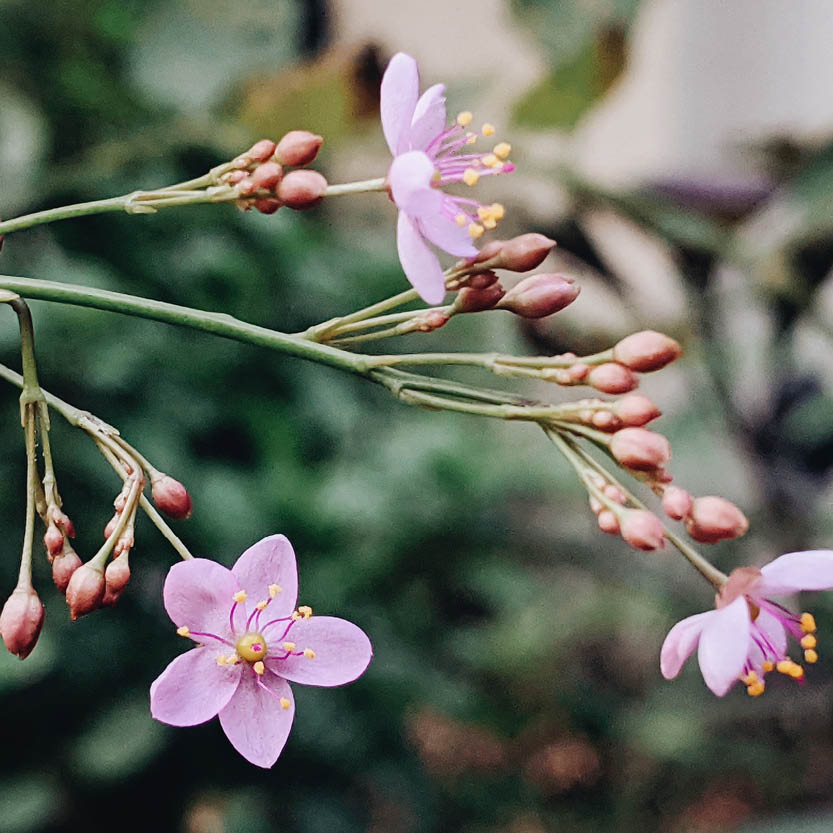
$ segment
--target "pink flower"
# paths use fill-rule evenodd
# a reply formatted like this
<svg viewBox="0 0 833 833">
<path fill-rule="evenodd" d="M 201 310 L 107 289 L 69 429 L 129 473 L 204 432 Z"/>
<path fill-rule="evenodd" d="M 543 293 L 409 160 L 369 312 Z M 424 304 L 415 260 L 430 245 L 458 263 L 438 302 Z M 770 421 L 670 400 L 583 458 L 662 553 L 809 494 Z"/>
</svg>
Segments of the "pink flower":
<svg viewBox="0 0 833 833">
<path fill-rule="evenodd" d="M 785 554 L 761 568 L 744 567 L 734 570 L 716 597 L 716 609 L 691 616 L 677 623 L 667 635 L 661 651 L 661 671 L 666 680 L 676 677 L 687 659 L 697 647 L 699 665 L 706 684 L 716 695 L 723 696 L 738 679 L 746 685 L 749 695 L 756 696 L 764 692 L 764 675 L 773 669 L 799 680 L 803 679 L 804 669 L 787 655 L 787 635 L 792 634 L 804 651 L 804 661 L 811 664 L 817 662 L 815 620 L 809 612 L 798 616 L 768 597 L 787 595 L 804 590 L 824 590 L 833 588 L 833 550 L 817 550 Z"/>
<path fill-rule="evenodd" d="M 352 623 L 336 617 L 313 616 L 310 607 L 295 608 L 297 596 L 297 571 L 293 547 L 283 535 L 269 536 L 245 550 L 231 570 L 209 559 L 194 559 L 177 564 L 170 570 L 164 586 L 164 605 L 180 634 L 200 644 L 172 661 L 150 687 L 151 713 L 156 720 L 176 726 L 194 726 L 218 716 L 225 735 L 241 755 L 256 766 L 272 767 L 284 746 L 294 718 L 294 699 L 287 680 L 317 686 L 337 686 L 353 681 L 366 670 L 373 652 L 366 633 Z"/>
<path fill-rule="evenodd" d="M 439 190 L 443 185 L 460 182 L 474 186 L 480 177 L 514 170 L 512 163 L 504 160 L 511 150 L 507 143 L 499 143 L 488 153 L 460 153 L 478 137 L 465 131 L 472 119 L 471 113 L 461 113 L 450 126 L 446 126 L 446 111 L 443 84 L 434 85 L 419 97 L 419 75 L 415 59 L 403 53 L 397 53 L 390 61 L 381 83 L 381 118 L 384 135 L 394 158 L 388 174 L 388 183 L 392 198 L 399 210 L 397 241 L 400 260 L 407 278 L 427 304 L 439 304 L 444 298 L 445 286 L 441 265 L 428 242 L 456 257 L 474 257 L 478 252 L 471 241 L 494 227 L 505 211 L 500 204 L 485 206 L 471 199 L 450 196 Z M 493 135 L 494 128 L 487 124 L 482 127 L 483 136 Z"/>
</svg>

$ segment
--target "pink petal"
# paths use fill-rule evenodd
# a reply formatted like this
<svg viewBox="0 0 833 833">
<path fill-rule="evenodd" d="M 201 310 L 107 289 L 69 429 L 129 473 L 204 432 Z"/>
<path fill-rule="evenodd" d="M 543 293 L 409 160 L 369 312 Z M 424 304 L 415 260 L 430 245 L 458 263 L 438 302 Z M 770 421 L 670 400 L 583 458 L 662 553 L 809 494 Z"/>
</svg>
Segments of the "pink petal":
<svg viewBox="0 0 833 833">
<path fill-rule="evenodd" d="M 458 257 L 474 257 L 478 252 L 467 230 L 467 226 L 460 227 L 448 216 L 439 212 L 424 214 L 417 217 L 417 224 L 422 234 L 432 243 L 448 253 Z"/>
<path fill-rule="evenodd" d="M 219 714 L 221 726 L 229 740 L 237 751 L 252 764 L 268 769 L 276 762 L 287 740 L 294 717 L 294 700 L 289 684 L 268 672 L 260 677 L 247 666 L 243 671 L 238 687 L 232 698 Z M 284 709 L 280 702 L 281 697 L 289 701 L 289 708 Z"/>
<path fill-rule="evenodd" d="M 289 680 L 310 685 L 330 687 L 345 684 L 358 678 L 367 668 L 372 656 L 372 646 L 366 634 L 357 625 L 340 618 L 324 616 L 313 616 L 309 619 L 299 619 L 293 625 L 285 639 L 296 643 L 296 650 L 312 649 L 315 653 L 314 659 L 303 656 L 291 656 L 284 660 L 273 658 L 265 660 L 267 667 L 276 674 Z"/>
<path fill-rule="evenodd" d="M 425 91 L 419 99 L 414 110 L 411 126 L 408 132 L 408 147 L 399 150 L 410 150 L 414 149 L 425 150 L 438 135 L 445 129 L 446 119 L 446 112 L 444 92 L 446 87 L 442 84 L 436 84 Z"/>
<path fill-rule="evenodd" d="M 163 592 L 164 606 L 170 617 L 178 627 L 187 626 L 191 631 L 214 634 L 228 640 L 233 640 L 228 616 L 234 603 L 233 596 L 241 588 L 230 570 L 213 560 L 196 558 L 175 564 L 170 570 L 166 579 Z M 235 628 L 240 632 L 245 626 L 245 610 L 239 604 L 235 614 Z M 215 640 L 194 636 L 196 640 L 215 647 L 220 643 Z"/>
<path fill-rule="evenodd" d="M 740 597 L 723 609 L 713 612 L 702 631 L 699 642 L 698 657 L 700 668 L 707 686 L 718 696 L 723 696 L 737 680 L 742 672 L 748 656 L 750 641 L 750 618 L 748 606 L 744 597 Z"/>
<path fill-rule="evenodd" d="M 175 726 L 192 726 L 208 721 L 217 715 L 231 699 L 237 689 L 241 673 L 241 665 L 218 667 L 216 660 L 218 652 L 207 647 L 197 647 L 175 658 L 150 687 L 151 713 L 156 720 Z"/>
<path fill-rule="evenodd" d="M 425 242 L 417 227 L 404 211 L 400 211 L 397 226 L 397 247 L 401 264 L 407 278 L 425 302 L 431 305 L 440 304 L 445 296 L 445 279 L 438 259 Z"/>
<path fill-rule="evenodd" d="M 397 156 L 391 165 L 388 174 L 388 182 L 393 200 L 399 209 L 414 217 L 442 211 L 443 194 L 430 186 L 435 170 L 433 162 L 423 151 L 415 150 Z"/>
<path fill-rule="evenodd" d="M 269 586 L 277 584 L 281 589 L 264 612 L 270 619 L 289 615 L 294 609 L 297 601 L 298 583 L 296 560 L 293 548 L 285 536 L 277 534 L 263 539 L 248 548 L 238 559 L 231 571 L 248 597 L 248 605 L 250 612 L 258 601 L 270 599 Z"/>
<path fill-rule="evenodd" d="M 392 154 L 397 154 L 400 141 L 410 128 L 419 93 L 419 76 L 416 62 L 411 56 L 398 52 L 390 61 L 381 81 L 380 105 L 382 126 L 384 135 Z"/>
<path fill-rule="evenodd" d="M 784 656 L 787 648 L 787 637 L 786 632 L 779 618 L 761 606 L 758 616 L 752 625 L 750 632 L 751 643 L 749 653 L 749 657 L 753 665 L 758 672 L 762 672 L 762 664 L 765 659 L 777 661 L 777 659 Z M 762 644 L 764 650 L 760 649 Z"/>
<path fill-rule="evenodd" d="M 679 674 L 682 667 L 697 645 L 702 631 L 710 616 L 714 615 L 715 611 L 708 611 L 685 618 L 677 623 L 669 632 L 662 646 L 660 662 L 661 672 L 666 679 L 673 679 Z"/>
<path fill-rule="evenodd" d="M 790 553 L 783 555 L 761 568 L 762 580 L 755 588 L 756 595 L 786 595 L 805 590 L 824 590 L 833 588 L 833 550 L 815 550 Z"/>
</svg>

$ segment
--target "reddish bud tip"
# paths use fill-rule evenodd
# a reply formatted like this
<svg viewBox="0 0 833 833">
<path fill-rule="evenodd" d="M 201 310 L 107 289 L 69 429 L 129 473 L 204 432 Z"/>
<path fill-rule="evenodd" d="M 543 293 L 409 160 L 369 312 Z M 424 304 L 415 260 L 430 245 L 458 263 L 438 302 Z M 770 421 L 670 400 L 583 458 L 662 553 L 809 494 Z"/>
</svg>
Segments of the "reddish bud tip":
<svg viewBox="0 0 833 833">
<path fill-rule="evenodd" d="M 664 530 L 661 522 L 653 513 L 643 510 L 629 510 L 625 514 L 621 524 L 621 537 L 631 546 L 642 551 L 654 551 L 664 547 Z"/>
<path fill-rule="evenodd" d="M 528 233 L 516 237 L 504 243 L 499 251 L 499 261 L 495 266 L 517 272 L 526 272 L 538 267 L 556 245 L 556 242 L 541 234 L 535 233 Z"/>
<path fill-rule="evenodd" d="M 283 175 L 283 170 L 281 166 L 275 162 L 267 162 L 257 166 L 250 176 L 250 179 L 254 186 L 254 190 L 265 190 L 270 191 L 274 189 L 281 179 Z"/>
<path fill-rule="evenodd" d="M 262 139 L 256 143 L 243 155 L 252 161 L 257 162 L 265 162 L 271 158 L 275 152 L 276 146 L 275 142 L 269 139 Z"/>
<path fill-rule="evenodd" d="M 610 447 L 611 453 L 620 465 L 627 468 L 643 471 L 650 471 L 662 467 L 670 460 L 671 454 L 670 442 L 662 435 L 643 428 L 633 427 L 627 427 L 616 432 L 611 436 Z"/>
<path fill-rule="evenodd" d="M 613 394 L 627 393 L 638 386 L 638 381 L 634 375 L 626 366 L 613 362 L 609 362 L 594 366 L 586 376 L 586 383 L 604 393 Z"/>
<path fill-rule="evenodd" d="M 580 287 L 575 284 L 572 278 L 562 274 L 538 274 L 522 280 L 508 291 L 498 306 L 526 318 L 534 319 L 546 317 L 563 309 L 574 301 L 579 295 Z"/>
<path fill-rule="evenodd" d="M 64 536 L 55 523 L 50 522 L 44 535 L 43 539 L 48 555 L 50 561 L 62 551 L 64 543 Z"/>
<path fill-rule="evenodd" d="M 261 213 L 268 215 L 272 214 L 278 211 L 282 204 L 277 198 L 258 198 L 254 200 L 254 207 Z"/>
<path fill-rule="evenodd" d="M 74 573 L 82 564 L 81 560 L 77 554 L 67 542 L 62 553 L 55 556 L 52 562 L 52 574 L 54 583 L 60 592 L 65 594 L 71 578 Z"/>
<path fill-rule="evenodd" d="M 631 334 L 620 341 L 613 347 L 613 356 L 616 361 L 638 372 L 648 372 L 657 370 L 679 358 L 682 352 L 680 344 L 673 339 L 659 332 L 647 330 Z"/>
<path fill-rule="evenodd" d="M 87 564 L 81 564 L 73 573 L 66 590 L 66 599 L 69 606 L 71 619 L 75 620 L 99 608 L 105 592 L 105 579 L 102 571 L 96 569 Z"/>
<path fill-rule="evenodd" d="M 661 412 L 652 400 L 642 394 L 630 394 L 615 402 L 612 409 L 614 414 L 618 417 L 625 426 L 636 427 L 642 426 L 661 416 Z"/>
<path fill-rule="evenodd" d="M 308 170 L 297 170 L 289 173 L 283 178 L 278 187 L 277 196 L 284 204 L 294 209 L 305 209 L 316 205 L 324 195 L 328 186 L 327 180 L 319 172 Z"/>
<path fill-rule="evenodd" d="M 503 297 L 505 293 L 501 285 L 493 282 L 489 285 L 481 288 L 477 288 L 469 285 L 460 289 L 455 300 L 453 308 L 456 313 L 470 313 L 482 311 L 494 308 Z"/>
<path fill-rule="evenodd" d="M 113 606 L 118 600 L 124 591 L 130 579 L 130 570 L 126 551 L 114 560 L 110 562 L 105 571 L 105 593 L 102 601 L 102 605 L 109 606 Z"/>
<path fill-rule="evenodd" d="M 695 540 L 702 543 L 714 543 L 743 536 L 748 531 L 749 525 L 748 520 L 741 510 L 731 502 L 719 496 L 704 496 L 694 499 L 692 506 L 685 520 L 685 526 L 690 536 Z"/>
<path fill-rule="evenodd" d="M 674 486 L 670 486 L 665 489 L 662 498 L 662 508 L 666 515 L 674 520 L 681 520 L 688 515 L 692 508 L 693 502 L 693 498 L 689 492 L 681 488 Z"/>
<path fill-rule="evenodd" d="M 180 482 L 165 474 L 161 474 L 152 481 L 152 498 L 157 507 L 170 517 L 179 520 L 187 519 L 191 516 L 193 508 L 192 500 L 186 489 Z"/>
<path fill-rule="evenodd" d="M 17 587 L 6 602 L 0 614 L 0 633 L 7 650 L 21 659 L 25 659 L 35 647 L 44 621 L 44 608 L 35 590 L 31 586 L 27 589 Z"/>
<path fill-rule="evenodd" d="M 305 130 L 293 130 L 284 135 L 279 141 L 275 151 L 275 158 L 282 164 L 294 167 L 306 165 L 315 159 L 323 142 L 322 137 Z"/>
</svg>

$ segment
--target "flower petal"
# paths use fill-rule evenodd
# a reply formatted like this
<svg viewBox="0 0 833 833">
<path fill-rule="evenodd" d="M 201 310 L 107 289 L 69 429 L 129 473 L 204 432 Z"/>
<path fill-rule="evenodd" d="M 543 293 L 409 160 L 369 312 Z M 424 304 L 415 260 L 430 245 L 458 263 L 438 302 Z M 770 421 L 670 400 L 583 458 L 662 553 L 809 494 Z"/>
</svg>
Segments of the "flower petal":
<svg viewBox="0 0 833 833">
<path fill-rule="evenodd" d="M 207 647 L 198 647 L 184 653 L 172 661 L 150 687 L 151 714 L 157 720 L 175 726 L 192 726 L 208 721 L 217 715 L 226 705 L 235 693 L 240 679 L 241 665 L 219 667 L 216 662 L 217 652 Z"/>
<path fill-rule="evenodd" d="M 233 596 L 241 589 L 237 580 L 230 570 L 213 560 L 197 558 L 175 564 L 170 570 L 164 584 L 163 597 L 165 609 L 177 627 L 186 626 L 193 632 L 211 633 L 228 640 L 232 638 L 229 615 L 234 602 Z M 245 610 L 239 605 L 235 614 L 235 627 L 239 630 L 245 627 Z M 197 641 L 216 646 L 218 641 L 194 636 Z"/>
<path fill-rule="evenodd" d="M 264 614 L 272 618 L 289 615 L 294 609 L 297 601 L 298 583 L 296 560 L 294 551 L 289 541 L 284 535 L 276 534 L 263 539 L 248 548 L 238 559 L 231 571 L 248 597 L 248 605 L 250 612 L 258 601 L 270 599 L 269 587 L 276 584 L 282 589 L 270 602 Z"/>
<path fill-rule="evenodd" d="M 778 617 L 762 606 L 758 616 L 752 624 L 750 631 L 751 646 L 749 652 L 749 658 L 756 670 L 761 673 L 763 660 L 777 661 L 785 656 L 787 645 L 787 636 L 784 626 Z"/>
<path fill-rule="evenodd" d="M 419 76 L 416 61 L 410 56 L 404 53 L 397 53 L 390 61 L 381 81 L 380 106 L 382 127 L 385 138 L 392 154 L 397 154 L 401 138 L 409 132 L 419 93 Z"/>
<path fill-rule="evenodd" d="M 313 616 L 309 619 L 300 619 L 295 622 L 285 638 L 297 644 L 296 650 L 312 649 L 315 653 L 314 659 L 303 656 L 291 656 L 284 660 L 273 657 L 266 660 L 267 667 L 278 675 L 292 681 L 311 685 L 328 687 L 342 685 L 358 678 L 367 668 L 372 656 L 372 648 L 369 638 L 358 626 L 344 619 L 325 616 Z"/>
<path fill-rule="evenodd" d="M 414 217 L 441 212 L 443 203 L 443 194 L 430 186 L 435 172 L 434 164 L 423 151 L 415 150 L 397 156 L 391 165 L 388 174 L 388 181 L 393 199 L 398 208 Z"/>
<path fill-rule="evenodd" d="M 417 224 L 422 234 L 432 243 L 448 253 L 458 257 L 474 257 L 479 252 L 473 244 L 466 226 L 460 227 L 448 215 L 438 212 L 423 214 L 417 218 Z"/>
<path fill-rule="evenodd" d="M 436 84 L 425 91 L 419 99 L 414 110 L 410 129 L 407 133 L 408 148 L 400 148 L 400 151 L 413 149 L 426 150 L 431 143 L 445 128 L 446 123 L 445 90 L 445 84 Z"/>
<path fill-rule="evenodd" d="M 666 679 L 673 679 L 678 675 L 685 662 L 697 646 L 702 631 L 710 616 L 714 615 L 715 611 L 709 611 L 687 617 L 673 626 L 666 637 L 661 650 L 660 664 L 661 672 Z"/>
<path fill-rule="evenodd" d="M 405 275 L 424 301 L 431 305 L 440 304 L 445 296 L 445 279 L 438 259 L 425 242 L 417 227 L 404 211 L 400 211 L 397 226 L 397 245 L 400 261 Z"/>
<path fill-rule="evenodd" d="M 290 732 L 294 716 L 294 700 L 289 684 L 269 672 L 260 677 L 246 666 L 243 671 L 238 687 L 232 698 L 219 714 L 221 726 L 227 737 L 237 751 L 252 764 L 268 769 L 275 763 L 283 748 Z M 289 708 L 282 708 L 281 697 L 289 702 Z"/>
<path fill-rule="evenodd" d="M 718 696 L 724 696 L 742 672 L 747 659 L 750 643 L 750 617 L 748 605 L 744 597 L 739 597 L 728 606 L 713 612 L 702 631 L 699 642 L 698 657 L 700 668 L 707 686 Z"/>
<path fill-rule="evenodd" d="M 833 550 L 814 550 L 812 551 L 794 552 L 783 555 L 761 568 L 762 580 L 755 589 L 756 595 L 787 595 L 804 590 L 824 590 L 833 588 Z"/>
</svg>

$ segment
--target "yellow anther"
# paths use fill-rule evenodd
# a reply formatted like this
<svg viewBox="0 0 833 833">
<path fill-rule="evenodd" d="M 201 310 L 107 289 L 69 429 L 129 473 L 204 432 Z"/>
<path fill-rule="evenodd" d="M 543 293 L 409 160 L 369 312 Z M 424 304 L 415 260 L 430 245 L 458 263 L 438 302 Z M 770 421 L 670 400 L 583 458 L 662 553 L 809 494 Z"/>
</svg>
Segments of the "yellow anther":
<svg viewBox="0 0 833 833">
<path fill-rule="evenodd" d="M 817 641 L 816 637 L 812 634 L 806 634 L 800 641 L 801 647 L 805 649 L 814 649 L 817 645 Z"/>
<path fill-rule="evenodd" d="M 227 656 L 221 654 L 217 656 L 216 661 L 218 666 L 226 666 L 229 664 Z"/>
<path fill-rule="evenodd" d="M 777 662 L 775 667 L 778 672 L 784 674 L 790 674 L 792 668 L 794 664 L 792 660 L 786 659 Z"/>
<path fill-rule="evenodd" d="M 757 675 L 754 671 L 750 671 L 749 674 L 744 677 L 741 677 L 742 682 L 746 685 L 749 686 L 755 685 L 758 681 Z"/>
<path fill-rule="evenodd" d="M 268 587 L 270 598 L 275 598 L 275 596 L 284 591 L 281 586 L 277 584 L 272 584 Z"/>
<path fill-rule="evenodd" d="M 481 160 L 484 165 L 491 168 L 494 168 L 498 166 L 502 166 L 502 163 L 495 154 L 488 154 L 483 156 Z"/>
<path fill-rule="evenodd" d="M 432 176 L 432 183 L 437 185 L 442 181 L 442 176 L 441 172 L 436 168 Z"/>
<path fill-rule="evenodd" d="M 502 159 L 507 159 L 512 149 L 510 144 L 506 142 L 500 142 L 494 146 L 493 151 L 494 154 Z"/>
<path fill-rule="evenodd" d="M 491 212 L 493 217 L 498 220 L 502 219 L 505 215 L 505 208 L 502 204 L 498 203 L 494 203 L 490 206 Z"/>
<path fill-rule="evenodd" d="M 236 603 L 241 603 L 245 602 L 247 598 L 247 594 L 245 590 L 241 590 L 234 594 L 233 599 Z"/>
<path fill-rule="evenodd" d="M 466 185 L 471 186 L 476 185 L 479 180 L 480 176 L 477 171 L 472 168 L 466 168 L 463 173 L 462 180 Z"/>
<path fill-rule="evenodd" d="M 262 611 L 268 606 L 269 602 L 269 600 L 262 600 L 255 605 L 255 606 L 257 610 Z"/>
<path fill-rule="evenodd" d="M 485 229 L 489 230 L 493 230 L 497 225 L 497 221 L 492 215 L 483 221 L 483 225 Z"/>
<path fill-rule="evenodd" d="M 812 614 L 806 612 L 801 614 L 800 623 L 802 630 L 806 633 L 814 633 L 817 629 L 815 620 Z"/>
<path fill-rule="evenodd" d="M 304 656 L 309 659 L 314 659 L 316 655 L 314 650 L 309 648 L 305 648 L 303 652 Z"/>
<path fill-rule="evenodd" d="M 469 111 L 461 111 L 457 116 L 456 120 L 457 124 L 462 127 L 466 127 L 472 122 L 473 118 L 473 114 Z"/>
<path fill-rule="evenodd" d="M 313 614 L 312 608 L 309 606 L 298 606 L 298 613 L 306 619 L 309 619 Z"/>
<path fill-rule="evenodd" d="M 765 685 L 763 682 L 759 681 L 747 687 L 747 692 L 750 696 L 755 697 L 759 696 L 763 693 L 765 689 Z"/>
<path fill-rule="evenodd" d="M 807 663 L 811 664 L 815 664 L 818 660 L 818 653 L 813 649 L 808 649 L 804 651 L 804 658 Z"/>
<path fill-rule="evenodd" d="M 468 227 L 468 232 L 470 236 L 474 239 L 478 239 L 484 233 L 484 229 L 482 225 L 475 223 L 471 223 Z"/>
<path fill-rule="evenodd" d="M 179 636 L 188 638 L 190 635 L 190 630 L 188 626 L 182 626 L 176 629 L 178 630 L 176 632 Z"/>
<path fill-rule="evenodd" d="M 290 700 L 284 697 L 283 697 L 281 698 L 280 699 L 280 704 L 283 710 L 287 710 L 290 708 L 291 704 Z"/>
<path fill-rule="evenodd" d="M 793 663 L 793 666 L 790 670 L 789 675 L 794 678 L 797 679 L 801 678 L 804 674 L 804 670 L 802 666 L 798 665 L 797 663 Z"/>
<path fill-rule="evenodd" d="M 490 123 L 484 123 L 481 129 L 482 135 L 487 137 L 494 135 L 495 131 L 495 127 Z"/>
<path fill-rule="evenodd" d="M 461 213 L 456 215 L 454 219 L 456 224 L 461 227 L 465 226 L 468 218 L 465 214 Z"/>
<path fill-rule="evenodd" d="M 471 145 L 475 144 L 479 136 L 475 133 L 467 133 L 466 144 Z"/>
<path fill-rule="evenodd" d="M 265 666 L 262 661 L 258 661 L 253 664 L 252 668 L 257 675 L 262 676 L 265 672 Z"/>
<path fill-rule="evenodd" d="M 290 652 L 295 651 L 296 647 L 296 643 L 289 641 L 284 641 L 282 646 L 285 651 Z"/>
<path fill-rule="evenodd" d="M 762 668 L 764 672 L 770 672 L 774 670 L 774 663 L 766 659 L 762 664 Z"/>
</svg>

